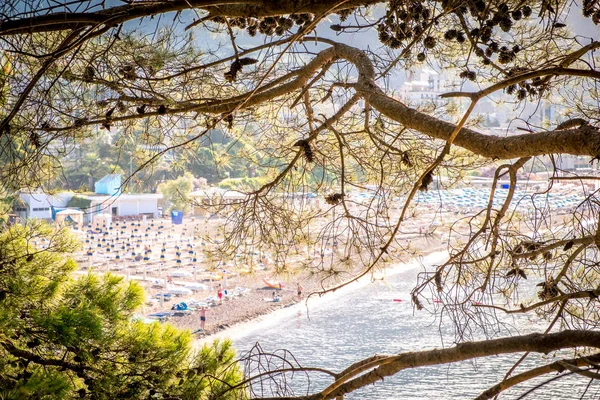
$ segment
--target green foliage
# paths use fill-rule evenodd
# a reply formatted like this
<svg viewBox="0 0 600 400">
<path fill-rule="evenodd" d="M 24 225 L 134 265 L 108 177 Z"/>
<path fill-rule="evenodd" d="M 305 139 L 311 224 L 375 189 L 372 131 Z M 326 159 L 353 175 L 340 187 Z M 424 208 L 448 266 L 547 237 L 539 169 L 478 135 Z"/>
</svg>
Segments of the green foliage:
<svg viewBox="0 0 600 400">
<path fill-rule="evenodd" d="M 182 389 L 182 397 L 192 399 L 211 399 L 206 393 L 219 394 L 218 398 L 221 400 L 245 399 L 246 397 L 238 391 L 229 391 L 231 382 L 235 382 L 240 380 L 240 374 L 239 369 L 235 361 L 236 354 L 231 342 L 228 338 L 221 341 L 218 339 L 210 344 L 205 344 L 199 352 L 194 357 L 189 367 L 189 372 L 187 378 L 183 380 Z M 219 379 L 211 378 L 206 377 L 219 377 Z"/>
<path fill-rule="evenodd" d="M 222 180 L 218 185 L 219 188 L 231 190 L 242 190 L 240 191 L 249 190 L 255 190 L 259 188 L 263 185 L 268 182 L 268 178 L 264 177 L 260 177 L 250 178 L 245 177 L 243 178 L 230 178 Z"/>
<path fill-rule="evenodd" d="M 87 199 L 77 196 L 73 196 L 69 201 L 67 205 L 67 207 L 80 208 L 87 208 L 91 205 L 91 200 Z"/>
<path fill-rule="evenodd" d="M 117 173 L 122 173 L 124 169 L 129 168 L 121 158 L 118 150 L 107 141 L 96 137 L 94 143 L 82 143 L 77 146 L 71 157 L 63 159 L 61 165 L 63 169 L 63 174 L 61 174 L 62 181 L 55 181 L 52 186 L 61 189 L 93 191 L 95 182 L 108 174 Z"/>
<path fill-rule="evenodd" d="M 10 211 L 13 207 L 14 201 L 19 197 L 10 195 L 0 186 L 0 228 L 8 221 Z"/>
<path fill-rule="evenodd" d="M 187 173 L 174 180 L 171 180 L 160 184 L 158 188 L 159 192 L 163 194 L 168 206 L 168 210 L 169 212 L 173 210 L 188 211 L 190 207 L 190 194 L 193 188 L 194 177 L 189 173 Z"/>
<path fill-rule="evenodd" d="M 114 275 L 99 276 L 90 273 L 77 278 L 71 276 L 77 264 L 63 255 L 77 250 L 78 242 L 65 230 L 55 231 L 49 226 L 35 221 L 25 226 L 17 225 L 7 228 L 0 233 L 0 399 L 162 399 L 176 396 L 182 399 L 240 398 L 240 394 L 228 389 L 242 379 L 230 341 L 216 342 L 196 351 L 192 347 L 192 338 L 189 331 L 181 331 L 168 324 L 147 324 L 135 319 L 135 310 L 143 303 L 144 295 L 141 286 Z M 42 241 L 47 248 L 41 251 Z"/>
</svg>

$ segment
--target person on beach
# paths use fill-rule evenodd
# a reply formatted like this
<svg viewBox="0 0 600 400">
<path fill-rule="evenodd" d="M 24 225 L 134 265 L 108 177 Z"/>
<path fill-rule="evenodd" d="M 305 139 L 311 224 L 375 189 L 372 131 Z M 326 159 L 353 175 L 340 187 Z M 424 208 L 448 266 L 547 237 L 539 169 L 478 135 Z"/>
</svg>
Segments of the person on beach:
<svg viewBox="0 0 600 400">
<path fill-rule="evenodd" d="M 217 290 L 217 295 L 219 299 L 219 304 L 222 304 L 223 292 L 221 284 L 219 284 Z"/>
<path fill-rule="evenodd" d="M 201 307 L 199 311 L 201 324 L 200 326 L 201 330 L 203 330 L 205 329 L 206 315 L 207 308 L 205 307 Z"/>
<path fill-rule="evenodd" d="M 297 285 L 297 290 L 298 300 L 301 300 L 302 295 L 302 291 L 303 289 L 299 281 Z"/>
</svg>

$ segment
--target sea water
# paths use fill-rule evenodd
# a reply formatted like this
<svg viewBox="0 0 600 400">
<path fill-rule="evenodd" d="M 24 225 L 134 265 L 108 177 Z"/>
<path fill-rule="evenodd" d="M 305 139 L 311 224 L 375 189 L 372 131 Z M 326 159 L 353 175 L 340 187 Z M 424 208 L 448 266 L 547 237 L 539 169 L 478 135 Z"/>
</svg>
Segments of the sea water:
<svg viewBox="0 0 600 400">
<path fill-rule="evenodd" d="M 430 313 L 413 309 L 410 300 L 410 292 L 416 281 L 416 274 L 423 269 L 416 263 L 398 267 L 396 273 L 382 281 L 368 282 L 319 299 L 278 312 L 265 318 L 258 323 L 237 329 L 232 338 L 239 353 L 243 355 L 258 343 L 263 351 L 278 355 L 270 359 L 270 366 L 289 366 L 316 367 L 338 372 L 363 358 L 378 354 L 392 354 L 452 346 L 455 335 L 452 324 L 438 321 Z M 505 373 L 518 359 L 520 355 L 501 355 L 457 363 L 408 369 L 345 396 L 345 399 L 474 399 L 484 390 L 501 381 Z M 557 374 L 551 374 L 506 391 L 501 399 L 568 399 L 599 398 L 600 383 L 594 382 L 588 387 L 589 380 L 571 375 L 555 380 L 528 394 L 529 390 L 549 379 L 556 378 Z M 332 382 L 332 377 L 322 373 L 312 372 L 308 374 L 297 373 L 285 375 L 285 381 L 264 381 L 254 386 L 257 395 L 267 396 L 286 395 L 304 395 L 321 390 Z M 527 317 L 520 316 L 513 320 L 504 319 L 505 335 L 539 331 Z M 540 360 L 544 356 L 534 355 L 522 364 L 524 368 L 556 361 L 550 357 Z M 438 253 L 424 261 L 430 264 L 441 258 Z M 267 367 L 268 358 L 264 357 L 262 367 Z"/>
</svg>

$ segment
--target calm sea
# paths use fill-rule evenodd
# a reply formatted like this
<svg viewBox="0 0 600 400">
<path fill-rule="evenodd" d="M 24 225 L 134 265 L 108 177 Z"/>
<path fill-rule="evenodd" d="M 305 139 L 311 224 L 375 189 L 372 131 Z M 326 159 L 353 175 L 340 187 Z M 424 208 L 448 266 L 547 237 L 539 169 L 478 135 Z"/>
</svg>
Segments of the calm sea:
<svg viewBox="0 0 600 400">
<path fill-rule="evenodd" d="M 243 353 L 259 343 L 263 351 L 275 353 L 281 357 L 270 358 L 273 366 L 283 360 L 306 367 L 319 367 L 338 372 L 358 360 L 376 354 L 391 354 L 409 351 L 423 350 L 452 345 L 454 336 L 451 324 L 442 324 L 427 312 L 415 311 L 411 305 L 409 293 L 415 282 L 416 274 L 423 269 L 416 264 L 398 267 L 395 274 L 388 276 L 385 282 L 365 283 L 310 303 L 308 308 L 295 306 L 267 317 L 257 324 L 250 325 L 232 337 L 239 353 Z M 482 391 L 500 381 L 510 366 L 517 360 L 519 356 L 495 356 L 474 361 L 407 370 L 348 395 L 345 399 L 468 399 L 477 397 Z M 557 375 L 548 375 L 532 384 L 517 386 L 504 394 L 500 399 L 589 399 L 600 398 L 600 383 L 594 382 L 588 387 L 589 380 L 569 376 L 555 380 L 526 395 L 527 390 Z M 286 375 L 285 383 L 268 381 L 254 387 L 265 396 L 290 394 L 301 395 L 315 392 L 331 383 L 331 378 L 324 374 L 312 373 L 308 378 L 305 374 Z M 522 316 L 520 320 L 505 320 L 508 329 L 527 333 L 535 330 L 535 324 Z M 425 260 L 425 264 L 439 262 L 442 255 L 436 254 Z M 539 361 L 541 357 L 536 355 L 526 365 L 532 366 L 534 361 Z M 551 356 L 544 362 L 553 362 Z M 392 300 L 404 299 L 399 303 Z"/>
</svg>

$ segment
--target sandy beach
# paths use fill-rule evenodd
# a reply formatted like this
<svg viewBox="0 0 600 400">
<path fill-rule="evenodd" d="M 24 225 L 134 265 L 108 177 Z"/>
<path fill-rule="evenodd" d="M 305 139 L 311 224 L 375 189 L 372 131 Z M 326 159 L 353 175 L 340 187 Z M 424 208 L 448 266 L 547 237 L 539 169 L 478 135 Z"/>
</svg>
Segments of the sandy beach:
<svg viewBox="0 0 600 400">
<path fill-rule="evenodd" d="M 147 292 L 147 301 L 139 316 L 149 321 L 155 319 L 166 321 L 180 328 L 192 330 L 198 338 L 209 336 L 233 326 L 272 312 L 304 301 L 308 295 L 324 289 L 321 277 L 301 269 L 302 262 L 309 254 L 296 254 L 290 260 L 292 273 L 275 275 L 275 269 L 267 255 L 254 253 L 251 258 L 235 263 L 217 263 L 205 257 L 204 253 L 210 245 L 206 240 L 207 236 L 217 237 L 221 234 L 219 222 L 189 218 L 180 225 L 174 225 L 170 220 L 162 219 L 145 221 L 134 219 L 87 226 L 87 231 L 79 233 L 85 248 L 75 256 L 81 267 L 79 273 L 93 272 L 118 274 L 139 283 Z M 443 232 L 424 234 L 415 229 L 414 233 L 405 233 L 399 237 L 410 247 L 410 251 L 391 253 L 388 265 L 406 262 L 418 255 L 425 255 L 446 249 Z M 205 329 L 201 330 L 199 310 L 202 305 L 207 307 Z M 216 295 L 220 284 L 224 295 L 221 303 Z M 297 290 L 298 282 L 302 287 L 302 296 L 298 299 Z M 174 310 L 181 302 L 188 307 L 184 310 Z M 330 281 L 325 287 L 330 287 L 335 283 Z M 278 301 L 271 301 L 275 295 Z"/>
</svg>

